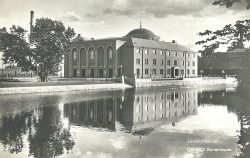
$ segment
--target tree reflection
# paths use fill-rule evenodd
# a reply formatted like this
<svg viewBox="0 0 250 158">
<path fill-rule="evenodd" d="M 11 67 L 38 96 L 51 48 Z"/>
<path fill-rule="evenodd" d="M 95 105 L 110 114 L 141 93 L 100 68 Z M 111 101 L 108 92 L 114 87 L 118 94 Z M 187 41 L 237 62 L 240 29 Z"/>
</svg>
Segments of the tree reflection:
<svg viewBox="0 0 250 158">
<path fill-rule="evenodd" d="M 41 107 L 37 109 L 26 112 L 21 112 L 21 113 L 9 116 L 3 116 L 3 124 L 0 130 L 0 142 L 1 140 L 5 150 L 7 150 L 11 153 L 18 153 L 22 151 L 24 146 L 25 138 L 24 140 L 26 134 L 29 145 L 29 156 L 33 156 L 38 158 L 43 157 L 53 157 L 62 155 L 66 151 L 72 150 L 75 144 L 75 143 L 70 131 L 70 128 L 64 128 L 62 123 L 60 119 L 61 112 L 57 106 L 49 106 L 45 107 Z"/>
<path fill-rule="evenodd" d="M 35 157 L 53 157 L 61 155 L 64 153 L 64 148 L 68 151 L 72 149 L 75 143 L 70 133 L 70 129 L 67 129 L 63 128 L 62 122 L 60 120 L 60 112 L 58 108 L 56 107 L 51 106 L 47 107 L 43 107 L 42 114 L 42 115 L 36 122 L 36 120 L 29 117 L 30 122 L 32 122 L 29 127 L 29 139 L 28 137 L 30 144 L 30 155 L 32 155 Z M 34 126 L 33 130 L 32 126 Z"/>
<path fill-rule="evenodd" d="M 3 124 L 1 128 L 0 129 L 0 140 L 1 140 L 5 150 L 7 150 L 6 149 L 10 151 L 10 153 L 18 153 L 22 151 L 24 144 L 22 137 L 26 132 L 27 129 L 26 118 L 30 116 L 32 114 L 28 112 L 26 113 L 22 113 L 14 115 L 7 115 L 3 116 Z"/>
<path fill-rule="evenodd" d="M 228 106 L 229 111 L 234 111 L 237 115 L 239 123 L 240 121 L 240 126 L 239 137 L 237 142 L 239 150 L 239 154 L 234 157 L 237 158 L 249 158 L 250 156 L 250 144 L 249 146 L 250 138 L 250 109 L 249 104 L 250 98 L 245 94 L 249 94 L 250 90 L 240 86 L 238 88 L 237 86 L 237 91 L 236 95 L 227 96 Z"/>
</svg>

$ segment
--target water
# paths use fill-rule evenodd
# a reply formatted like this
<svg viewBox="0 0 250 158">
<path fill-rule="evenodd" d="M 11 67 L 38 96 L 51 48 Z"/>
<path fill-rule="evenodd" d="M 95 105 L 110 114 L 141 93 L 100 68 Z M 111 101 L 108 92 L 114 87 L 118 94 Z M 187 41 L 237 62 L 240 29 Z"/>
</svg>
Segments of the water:
<svg viewBox="0 0 250 158">
<path fill-rule="evenodd" d="M 179 89 L 166 89 L 162 88 L 146 89 L 135 89 L 100 91 L 39 94 L 5 95 L 0 96 L 0 157 L 9 158 L 43 157 L 82 158 L 88 157 L 99 158 L 111 157 L 118 158 L 127 158 L 131 157 L 135 158 L 146 157 L 151 158 L 155 157 L 163 158 L 229 158 L 238 154 L 237 149 L 238 132 L 241 128 L 236 111 L 230 104 L 236 93 L 227 88 L 218 88 L 202 89 L 193 88 Z M 229 150 L 227 151 L 209 151 L 212 149 L 223 149 Z"/>
</svg>

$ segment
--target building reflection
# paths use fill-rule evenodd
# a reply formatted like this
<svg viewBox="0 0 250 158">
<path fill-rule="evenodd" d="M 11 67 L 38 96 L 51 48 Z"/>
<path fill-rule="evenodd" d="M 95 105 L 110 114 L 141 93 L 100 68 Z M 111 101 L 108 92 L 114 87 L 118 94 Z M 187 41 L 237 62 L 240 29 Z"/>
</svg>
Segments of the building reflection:
<svg viewBox="0 0 250 158">
<path fill-rule="evenodd" d="M 198 90 L 188 91 L 172 91 L 148 92 L 142 91 L 126 90 L 121 97 L 113 97 L 102 99 L 88 100 L 77 102 L 73 102 L 64 104 L 64 117 L 68 118 L 70 124 L 90 128 L 106 129 L 107 130 L 114 131 L 121 130 L 127 132 L 132 132 L 136 129 L 143 128 L 148 128 L 152 129 L 155 124 L 165 124 L 168 122 L 177 122 L 184 117 L 184 118 L 188 115 L 195 114 L 197 113 L 198 101 Z"/>
</svg>

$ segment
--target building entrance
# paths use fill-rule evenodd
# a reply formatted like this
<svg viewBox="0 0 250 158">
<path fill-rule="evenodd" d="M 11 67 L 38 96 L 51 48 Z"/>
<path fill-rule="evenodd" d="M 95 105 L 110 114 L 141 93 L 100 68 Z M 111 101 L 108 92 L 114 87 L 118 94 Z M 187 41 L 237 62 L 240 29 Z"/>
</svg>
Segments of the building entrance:
<svg viewBox="0 0 250 158">
<path fill-rule="evenodd" d="M 112 78 L 113 76 L 113 69 L 109 69 L 109 78 Z"/>
<path fill-rule="evenodd" d="M 77 77 L 77 69 L 73 69 L 73 77 Z"/>
<path fill-rule="evenodd" d="M 85 77 L 85 69 L 82 69 L 82 77 Z"/>
<path fill-rule="evenodd" d="M 91 69 L 90 72 L 90 77 L 94 77 L 94 69 Z"/>
<path fill-rule="evenodd" d="M 103 69 L 99 69 L 99 77 L 103 77 Z"/>
</svg>

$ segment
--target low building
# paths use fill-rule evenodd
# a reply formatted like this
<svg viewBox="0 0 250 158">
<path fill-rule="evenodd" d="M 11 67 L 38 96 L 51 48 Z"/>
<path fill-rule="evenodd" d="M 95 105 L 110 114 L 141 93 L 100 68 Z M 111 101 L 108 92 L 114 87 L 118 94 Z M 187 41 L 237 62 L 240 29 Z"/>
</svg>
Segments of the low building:
<svg viewBox="0 0 250 158">
<path fill-rule="evenodd" d="M 147 78 L 151 77 L 160 78 L 165 78 L 169 77 L 173 78 L 177 78 L 185 76 L 188 77 L 193 77 L 197 76 L 198 54 L 190 49 L 179 44 L 175 41 L 169 42 L 159 41 L 160 37 L 155 35 L 152 31 L 142 28 L 131 30 L 126 36 L 117 38 L 91 39 L 84 38 L 78 35 L 73 41 L 69 52 L 65 52 L 64 59 L 64 77 L 93 78 L 117 78 L 123 75 L 127 77 L 132 77 L 135 75 L 139 78 Z"/>
<path fill-rule="evenodd" d="M 5 67 L 4 69 L 0 69 L 0 77 L 11 77 L 9 78 L 16 77 L 32 77 L 36 75 L 36 72 L 29 70 L 31 71 L 23 71 L 22 72 L 21 67 Z"/>
<path fill-rule="evenodd" d="M 235 49 L 234 51 L 228 52 L 209 53 L 205 54 L 198 58 L 198 74 L 202 74 L 204 76 L 222 76 L 227 74 L 228 75 L 236 75 L 238 71 L 244 68 L 244 59 L 250 57 L 250 53 L 247 51 L 240 49 Z"/>
</svg>

